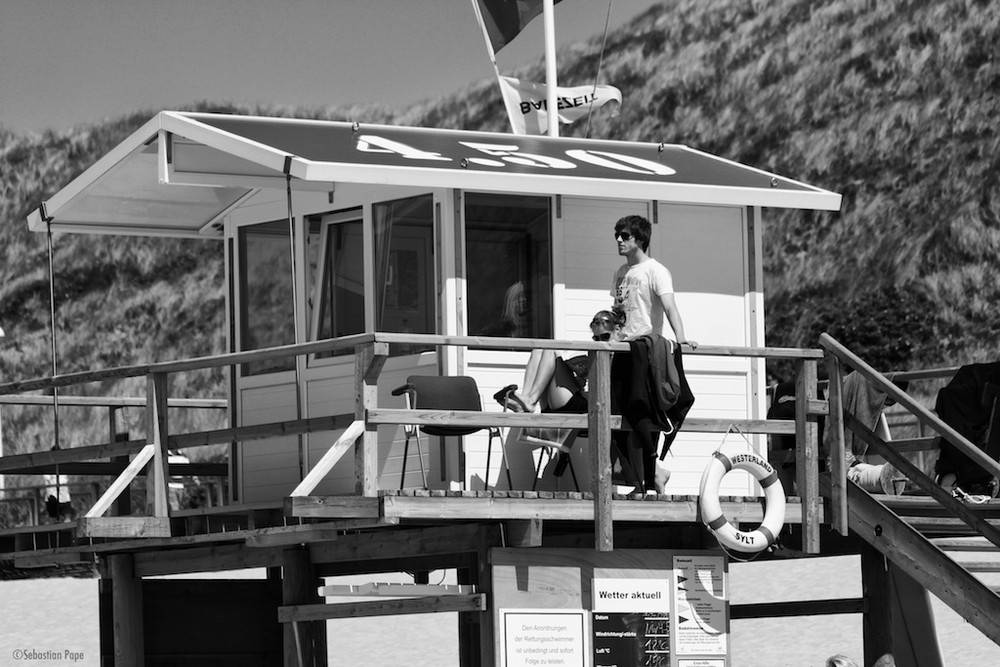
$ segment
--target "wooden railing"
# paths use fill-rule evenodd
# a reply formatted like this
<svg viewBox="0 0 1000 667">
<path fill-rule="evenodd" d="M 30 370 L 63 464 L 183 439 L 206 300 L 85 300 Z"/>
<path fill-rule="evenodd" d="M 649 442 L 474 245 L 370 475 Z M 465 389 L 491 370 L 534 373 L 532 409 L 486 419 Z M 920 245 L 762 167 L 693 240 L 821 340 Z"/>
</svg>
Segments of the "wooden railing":
<svg viewBox="0 0 1000 667">
<path fill-rule="evenodd" d="M 91 510 L 101 514 L 140 471 L 142 458 L 148 458 L 152 467 L 147 481 L 152 517 L 168 518 L 167 481 L 170 477 L 167 450 L 339 429 L 345 432 L 293 493 L 307 495 L 345 453 L 354 450 L 358 496 L 377 496 L 377 430 L 379 425 L 435 423 L 509 427 L 523 426 L 589 429 L 596 550 L 612 549 L 610 431 L 622 427 L 621 418 L 610 413 L 610 369 L 612 352 L 629 350 L 627 343 L 382 333 L 370 333 L 295 345 L 176 361 L 67 374 L 0 385 L 0 397 L 130 377 L 146 377 L 146 441 L 107 444 L 0 458 L 0 473 L 13 472 L 30 461 L 62 462 L 128 454 L 140 455 Z M 378 380 L 392 344 L 517 350 L 548 349 L 577 351 L 591 355 L 589 414 L 583 415 L 485 412 L 411 411 L 385 408 L 378 405 Z M 355 353 L 356 408 L 353 415 L 305 418 L 265 424 L 183 434 L 169 434 L 165 414 L 171 403 L 166 394 L 169 374 L 257 362 L 352 348 Z M 796 421 L 757 419 L 686 419 L 682 431 L 724 433 L 734 425 L 746 434 L 796 434 L 797 487 L 802 500 L 802 524 L 805 551 L 818 554 L 822 507 L 818 478 L 819 450 L 817 416 L 827 414 L 827 405 L 816 396 L 817 363 L 824 357 L 821 350 L 784 348 L 705 347 L 685 351 L 686 355 L 794 360 L 797 364 Z"/>
</svg>

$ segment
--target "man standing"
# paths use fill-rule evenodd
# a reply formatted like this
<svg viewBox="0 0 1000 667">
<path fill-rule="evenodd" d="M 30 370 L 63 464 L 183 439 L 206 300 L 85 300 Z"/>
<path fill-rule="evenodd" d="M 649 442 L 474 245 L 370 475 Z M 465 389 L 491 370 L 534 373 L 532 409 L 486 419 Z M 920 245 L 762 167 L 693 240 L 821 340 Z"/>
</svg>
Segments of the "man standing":
<svg viewBox="0 0 1000 667">
<path fill-rule="evenodd" d="M 614 233 L 619 254 L 627 260 L 615 273 L 611 294 L 614 300 L 614 308 L 625 313 L 625 323 L 622 332 L 624 340 L 633 341 L 649 334 L 664 335 L 666 322 L 670 325 L 678 344 L 696 348 L 698 343 L 686 339 L 682 319 L 676 304 L 671 273 L 662 264 L 647 254 L 651 233 L 651 223 L 643 216 L 631 215 L 617 220 Z M 612 363 L 612 402 L 632 427 L 632 438 L 623 433 L 614 438 L 628 477 L 635 483 L 637 492 L 662 492 L 670 472 L 657 470 L 657 447 L 660 434 L 651 418 L 652 410 L 646 378 L 649 365 L 648 357 L 629 354 L 616 354 Z"/>
<path fill-rule="evenodd" d="M 631 214 L 616 221 L 615 233 L 619 255 L 625 257 L 626 263 L 616 271 L 612 292 L 614 307 L 626 313 L 626 321 L 622 333 L 626 340 L 631 340 L 650 333 L 664 335 L 664 319 L 669 324 L 679 344 L 697 348 L 697 343 L 686 339 L 682 320 L 675 301 L 671 274 L 665 266 L 647 254 L 651 233 L 651 225 L 645 217 Z"/>
</svg>

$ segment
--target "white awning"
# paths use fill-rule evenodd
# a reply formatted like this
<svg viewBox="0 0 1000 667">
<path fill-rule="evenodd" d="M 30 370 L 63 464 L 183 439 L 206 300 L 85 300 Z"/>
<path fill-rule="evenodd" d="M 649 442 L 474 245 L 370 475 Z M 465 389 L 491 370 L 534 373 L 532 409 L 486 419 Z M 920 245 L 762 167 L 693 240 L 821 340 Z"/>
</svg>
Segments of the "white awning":
<svg viewBox="0 0 1000 667">
<path fill-rule="evenodd" d="M 829 210 L 840 210 L 841 195 L 679 145 L 562 138 L 291 119 L 163 111 L 28 216 L 30 230 L 43 231 L 200 237 L 220 235 L 220 218 L 260 188 L 332 190 L 336 183 L 378 184 L 551 195 L 555 194 L 673 202 Z"/>
</svg>

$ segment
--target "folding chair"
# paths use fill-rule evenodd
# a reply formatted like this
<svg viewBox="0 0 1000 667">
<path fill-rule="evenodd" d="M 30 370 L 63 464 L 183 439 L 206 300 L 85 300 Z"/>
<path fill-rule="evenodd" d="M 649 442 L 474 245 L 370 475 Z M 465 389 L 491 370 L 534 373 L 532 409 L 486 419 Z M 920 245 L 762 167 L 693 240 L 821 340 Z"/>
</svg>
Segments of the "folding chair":
<svg viewBox="0 0 1000 667">
<path fill-rule="evenodd" d="M 511 428 L 509 434 L 510 440 L 515 443 L 527 445 L 536 448 L 544 449 L 551 458 L 556 459 L 556 464 L 553 473 L 556 477 L 562 476 L 568 466 L 575 488 L 578 493 L 580 489 L 573 465 L 570 451 L 577 438 L 581 436 L 586 437 L 586 431 L 579 429 L 529 428 Z M 494 397 L 503 407 L 505 413 L 508 409 L 506 398 L 508 394 L 516 389 L 516 385 L 509 385 L 498 392 Z M 532 491 L 536 490 L 541 474 L 543 458 L 539 457 L 532 486 Z"/>
<path fill-rule="evenodd" d="M 481 411 L 482 407 L 478 386 L 473 378 L 466 376 L 442 376 L 412 375 L 407 378 L 407 383 L 391 392 L 393 396 L 404 395 L 407 409 L 420 410 Z M 488 484 L 493 439 L 501 437 L 499 427 L 458 426 L 438 425 L 421 425 L 418 430 L 428 435 L 447 436 L 465 436 L 488 427 L 489 435 L 485 484 Z M 400 485 L 402 490 L 405 478 L 409 444 L 411 437 L 416 439 L 423 481 L 425 489 L 427 485 L 417 425 L 405 425 L 404 430 L 406 437 Z M 506 468 L 509 487 L 511 478 L 503 451 L 501 438 L 502 465 Z M 464 484 L 464 464 L 463 466 L 463 486 Z"/>
</svg>

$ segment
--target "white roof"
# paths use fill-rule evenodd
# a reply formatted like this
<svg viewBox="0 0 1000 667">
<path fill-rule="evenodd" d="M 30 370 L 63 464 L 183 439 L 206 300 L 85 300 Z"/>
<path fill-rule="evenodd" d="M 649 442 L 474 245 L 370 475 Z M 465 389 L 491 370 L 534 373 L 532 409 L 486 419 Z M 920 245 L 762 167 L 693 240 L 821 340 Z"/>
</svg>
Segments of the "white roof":
<svg viewBox="0 0 1000 667">
<path fill-rule="evenodd" d="M 162 111 L 28 216 L 29 229 L 70 232 L 174 236 L 218 236 L 220 218 L 259 188 L 332 190 L 335 183 L 410 185 L 429 188 L 450 187 L 480 191 L 573 195 L 657 201 L 830 210 L 840 210 L 841 195 L 679 145 L 565 138 L 361 124 L 357 123 Z"/>
</svg>

